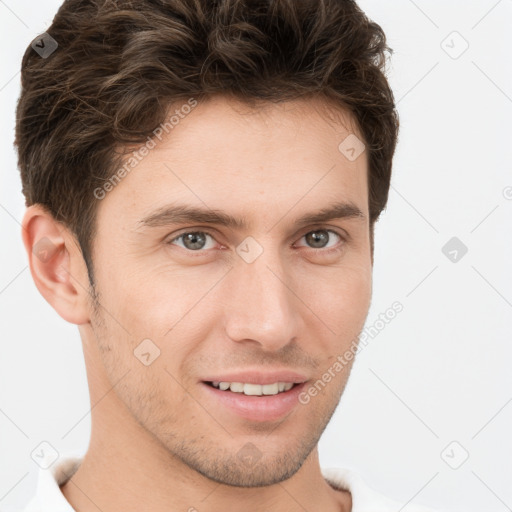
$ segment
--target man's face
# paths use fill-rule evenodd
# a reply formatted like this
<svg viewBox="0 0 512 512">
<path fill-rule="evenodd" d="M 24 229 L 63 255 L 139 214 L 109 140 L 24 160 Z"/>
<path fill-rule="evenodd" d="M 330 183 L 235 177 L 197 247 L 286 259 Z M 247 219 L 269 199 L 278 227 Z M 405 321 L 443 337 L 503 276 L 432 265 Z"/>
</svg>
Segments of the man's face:
<svg viewBox="0 0 512 512">
<path fill-rule="evenodd" d="M 198 106 L 175 126 L 121 182 L 100 201 L 93 255 L 96 295 L 101 306 L 91 307 L 91 326 L 103 360 L 98 362 L 119 398 L 141 426 L 155 438 L 167 454 L 213 480 L 233 485 L 248 486 L 271 485 L 295 474 L 313 450 L 339 402 L 350 371 L 350 363 L 305 404 L 300 403 L 297 395 L 315 383 L 353 343 L 363 328 L 371 298 L 371 257 L 368 216 L 367 160 L 365 153 L 352 162 L 337 147 L 353 130 L 327 120 L 313 104 L 299 101 L 268 106 L 257 112 L 219 97 Z M 308 381 L 285 392 L 265 397 L 212 388 L 211 380 L 248 383 Z M 174 219 L 163 210 L 180 205 L 223 214 L 246 221 L 245 227 L 197 220 Z M 339 202 L 352 203 L 363 215 L 300 223 L 298 218 L 319 212 Z M 275 387 L 246 386 L 245 392 L 276 391 Z"/>
</svg>

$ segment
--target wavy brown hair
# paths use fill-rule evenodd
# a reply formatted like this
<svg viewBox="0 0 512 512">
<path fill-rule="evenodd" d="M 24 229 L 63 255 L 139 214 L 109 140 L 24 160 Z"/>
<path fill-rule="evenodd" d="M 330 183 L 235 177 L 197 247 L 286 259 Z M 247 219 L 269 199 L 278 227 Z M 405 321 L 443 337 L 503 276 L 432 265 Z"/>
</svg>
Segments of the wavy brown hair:
<svg viewBox="0 0 512 512">
<path fill-rule="evenodd" d="M 277 102 L 316 96 L 350 112 L 364 138 L 369 165 L 368 172 L 371 245 L 373 254 L 373 226 L 387 202 L 399 123 L 392 92 L 385 75 L 386 53 L 392 53 L 381 27 L 368 19 L 353 0 L 66 0 L 60 8 L 47 32 L 58 44 L 58 48 L 44 59 L 29 45 L 22 60 L 22 89 L 17 108 L 15 139 L 26 205 L 39 203 L 76 235 L 93 284 L 91 252 L 95 231 L 95 215 L 98 204 L 92 190 L 105 183 L 122 161 L 122 147 L 145 141 L 164 120 L 170 105 L 181 103 L 192 97 L 199 101 L 220 93 L 229 94 L 251 105 L 258 101 Z"/>
</svg>

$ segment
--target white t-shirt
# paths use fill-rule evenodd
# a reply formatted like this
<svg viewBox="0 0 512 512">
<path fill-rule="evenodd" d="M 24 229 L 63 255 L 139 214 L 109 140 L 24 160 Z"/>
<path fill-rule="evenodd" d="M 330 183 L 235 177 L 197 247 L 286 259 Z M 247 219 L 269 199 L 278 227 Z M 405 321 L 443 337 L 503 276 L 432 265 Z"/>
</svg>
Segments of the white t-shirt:
<svg viewBox="0 0 512 512">
<path fill-rule="evenodd" d="M 23 512 L 75 512 L 62 493 L 59 487 L 77 470 L 81 462 L 81 457 L 69 456 L 63 458 L 46 470 L 39 469 L 36 491 L 34 496 L 25 508 Z M 343 468 L 322 468 L 322 475 L 332 487 L 350 492 L 352 496 L 352 512 L 399 512 L 405 505 L 389 499 L 369 487 L 359 475 L 351 470 Z M 408 503 L 406 508 L 407 512 L 437 512 L 429 508 Z"/>
</svg>

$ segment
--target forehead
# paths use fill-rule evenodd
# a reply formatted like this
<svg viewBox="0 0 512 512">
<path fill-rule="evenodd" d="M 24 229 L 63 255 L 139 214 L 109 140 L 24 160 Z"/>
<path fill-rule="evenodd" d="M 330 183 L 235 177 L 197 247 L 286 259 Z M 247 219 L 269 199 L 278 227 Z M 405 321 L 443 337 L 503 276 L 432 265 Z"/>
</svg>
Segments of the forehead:
<svg viewBox="0 0 512 512">
<path fill-rule="evenodd" d="M 252 107 L 231 98 L 219 96 L 198 104 L 185 115 L 175 117 L 178 121 L 159 139 L 153 138 L 154 146 L 104 200 L 101 207 L 124 208 L 127 216 L 138 222 L 152 211 L 173 201 L 227 211 L 258 207 L 270 215 L 269 208 L 289 207 L 295 202 L 306 208 L 324 202 L 345 201 L 355 203 L 363 212 L 367 211 L 367 159 L 365 151 L 354 162 L 347 159 L 338 147 L 351 133 L 362 139 L 353 118 L 341 109 L 334 110 L 330 105 L 318 100 L 297 100 L 275 104 L 266 102 Z M 181 107 L 175 103 L 169 110 L 169 116 Z"/>
<path fill-rule="evenodd" d="M 229 145 L 231 140 L 236 140 L 241 143 L 243 148 L 258 150 L 264 142 L 264 147 L 283 150 L 287 148 L 283 143 L 290 142 L 289 148 L 307 154 L 308 148 L 317 149 L 321 146 L 332 146 L 332 138 L 324 139 L 327 134 L 337 139 L 342 138 L 353 132 L 358 138 L 363 139 L 354 116 L 337 105 L 331 100 L 316 98 L 276 102 L 260 101 L 250 105 L 229 96 L 219 95 L 209 98 L 195 107 L 190 113 L 180 118 L 173 116 L 177 124 L 172 130 L 172 143 L 176 148 L 191 144 L 193 138 L 210 146 L 214 145 L 220 148 Z M 174 111 L 179 111 L 183 104 L 175 104 L 169 110 L 168 116 Z M 300 146 L 306 139 L 310 139 L 310 144 Z M 238 146 L 230 148 L 232 153 L 237 152 Z"/>
</svg>

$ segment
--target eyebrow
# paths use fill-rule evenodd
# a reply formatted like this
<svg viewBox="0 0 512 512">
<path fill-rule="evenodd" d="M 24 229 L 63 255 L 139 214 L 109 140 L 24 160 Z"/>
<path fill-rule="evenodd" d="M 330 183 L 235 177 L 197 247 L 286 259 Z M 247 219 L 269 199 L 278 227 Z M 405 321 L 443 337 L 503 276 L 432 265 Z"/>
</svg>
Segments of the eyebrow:
<svg viewBox="0 0 512 512">
<path fill-rule="evenodd" d="M 138 224 L 147 227 L 159 227 L 173 224 L 190 223 L 215 224 L 220 225 L 237 230 L 248 230 L 250 226 L 246 217 L 236 217 L 220 210 L 205 208 L 205 209 L 187 205 L 181 205 L 177 204 L 163 207 L 151 213 L 140 220 Z M 319 211 L 307 213 L 294 220 L 294 224 L 301 226 L 309 224 L 314 224 L 336 219 L 353 219 L 366 220 L 366 217 L 359 207 L 351 202 L 337 202 L 321 209 Z"/>
</svg>

